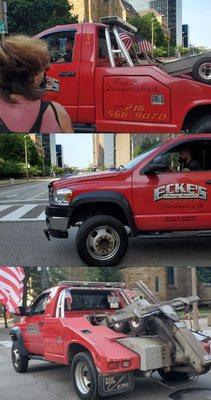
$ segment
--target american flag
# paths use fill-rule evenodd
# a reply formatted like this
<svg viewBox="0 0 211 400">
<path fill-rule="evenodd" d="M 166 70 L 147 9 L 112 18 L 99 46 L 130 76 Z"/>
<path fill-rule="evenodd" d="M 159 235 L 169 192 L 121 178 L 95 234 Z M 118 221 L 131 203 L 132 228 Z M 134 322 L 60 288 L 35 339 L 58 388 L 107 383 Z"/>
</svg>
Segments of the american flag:
<svg viewBox="0 0 211 400">
<path fill-rule="evenodd" d="M 21 305 L 23 296 L 23 281 L 25 276 L 23 267 L 14 267 L 0 266 L 0 303 L 6 306 L 7 311 L 14 312 L 17 307 Z"/>
<path fill-rule="evenodd" d="M 144 39 L 139 36 L 136 37 L 138 46 L 141 53 L 151 53 L 153 49 L 153 44 L 148 41 Z"/>
<path fill-rule="evenodd" d="M 124 44 L 127 50 L 128 52 L 132 46 L 134 42 L 134 38 L 127 33 L 126 31 L 120 30 L 119 31 L 119 36 L 122 41 Z"/>
<path fill-rule="evenodd" d="M 127 296 L 128 297 L 132 300 L 134 300 L 137 296 L 135 292 L 128 289 L 125 289 L 124 291 Z"/>
</svg>

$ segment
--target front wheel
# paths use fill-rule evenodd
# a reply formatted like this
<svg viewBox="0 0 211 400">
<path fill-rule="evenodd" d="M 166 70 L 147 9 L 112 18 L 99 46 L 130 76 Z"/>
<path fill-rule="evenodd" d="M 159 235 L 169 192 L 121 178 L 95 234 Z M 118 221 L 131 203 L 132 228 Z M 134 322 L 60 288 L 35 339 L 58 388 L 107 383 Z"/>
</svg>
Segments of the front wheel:
<svg viewBox="0 0 211 400">
<path fill-rule="evenodd" d="M 110 216 L 103 215 L 94 216 L 86 220 L 79 229 L 76 238 L 76 245 L 77 251 L 81 259 L 89 266 L 111 266 L 116 264 L 123 258 L 128 246 L 128 236 L 124 225 L 118 220 Z"/>
<path fill-rule="evenodd" d="M 18 344 L 18 341 L 14 341 L 12 345 L 11 356 L 13 365 L 17 373 L 22 373 L 26 372 L 28 368 L 28 364 L 29 360 L 28 357 L 21 354 L 21 351 Z"/>
<path fill-rule="evenodd" d="M 98 380 L 97 371 L 94 363 L 90 354 L 86 352 L 82 352 L 75 355 L 72 362 L 71 373 L 73 384 L 76 392 L 80 399 L 85 400 L 95 400 L 99 398 L 98 393 Z"/>
</svg>

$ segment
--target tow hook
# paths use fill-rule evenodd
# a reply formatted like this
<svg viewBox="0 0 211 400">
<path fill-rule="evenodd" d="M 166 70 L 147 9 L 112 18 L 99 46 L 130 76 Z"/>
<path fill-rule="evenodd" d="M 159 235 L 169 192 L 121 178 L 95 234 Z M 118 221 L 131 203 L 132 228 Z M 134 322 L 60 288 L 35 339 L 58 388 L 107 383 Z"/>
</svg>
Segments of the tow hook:
<svg viewBox="0 0 211 400">
<path fill-rule="evenodd" d="M 46 237 L 48 240 L 49 241 L 50 241 L 50 237 L 49 230 L 48 229 L 44 229 L 44 233 Z"/>
</svg>

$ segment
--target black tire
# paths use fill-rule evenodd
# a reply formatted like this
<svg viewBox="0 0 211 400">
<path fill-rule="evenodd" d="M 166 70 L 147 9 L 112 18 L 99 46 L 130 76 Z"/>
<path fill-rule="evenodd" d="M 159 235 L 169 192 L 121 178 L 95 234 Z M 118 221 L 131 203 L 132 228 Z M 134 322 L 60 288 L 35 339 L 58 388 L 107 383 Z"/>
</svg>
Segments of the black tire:
<svg viewBox="0 0 211 400">
<path fill-rule="evenodd" d="M 28 368 L 28 364 L 29 360 L 27 356 L 21 354 L 20 348 L 18 344 L 18 341 L 14 341 L 12 345 L 11 354 L 12 362 L 15 369 L 17 373 L 22 373 L 26 372 Z"/>
<path fill-rule="evenodd" d="M 129 321 L 129 325 L 132 335 L 135 336 L 141 333 L 143 334 L 145 332 L 146 324 L 146 318 L 137 318 L 135 317 Z"/>
<path fill-rule="evenodd" d="M 128 333 L 129 331 L 130 330 L 128 321 L 123 321 L 125 322 L 120 322 L 112 325 L 111 328 L 115 331 L 119 333 Z M 116 314 L 120 314 L 123 312 L 121 311 L 116 311 Z"/>
<path fill-rule="evenodd" d="M 208 115 L 205 115 L 201 118 L 196 121 L 193 125 L 190 130 L 190 133 L 196 134 L 201 133 L 211 133 L 211 114 L 206 114 Z"/>
<path fill-rule="evenodd" d="M 192 75 L 194 79 L 195 80 L 199 82 L 200 82 L 211 85 L 211 73 L 208 78 L 207 80 L 205 76 L 203 79 L 203 75 L 206 76 L 206 72 L 200 71 L 201 67 L 202 69 L 204 64 L 204 66 L 207 64 L 211 64 L 211 57 L 204 57 L 197 61 L 196 62 L 193 67 L 192 71 Z"/>
<path fill-rule="evenodd" d="M 98 215 L 92 217 L 88 219 L 82 224 L 77 233 L 76 240 L 76 248 L 80 258 L 89 266 L 112 266 L 118 263 L 122 259 L 126 252 L 128 245 L 128 236 L 125 228 L 123 224 L 118 220 L 113 217 L 104 215 Z M 110 255 L 103 256 L 92 254 L 92 250 L 89 249 L 87 242 L 96 235 L 97 231 L 101 227 L 107 227 L 107 229 L 103 229 L 109 238 L 112 237 L 111 233 L 116 236 L 116 241 L 114 240 L 115 245 L 116 243 L 116 248 Z M 101 242 L 102 241 L 106 242 L 106 246 L 109 241 L 102 236 Z M 100 238 L 99 241 L 100 244 Z"/>
<path fill-rule="evenodd" d="M 165 372 L 164 369 L 158 369 L 158 372 L 162 379 L 168 382 L 177 382 L 186 381 L 190 378 L 189 377 L 188 373 L 184 372 L 180 372 L 174 371 Z"/>
<path fill-rule="evenodd" d="M 88 352 L 82 352 L 77 354 L 76 354 L 73 359 L 71 367 L 71 375 L 74 388 L 77 394 L 81 400 L 96 400 L 99 398 L 98 391 L 98 374 L 95 365 L 91 356 Z M 83 363 L 86 367 L 88 371 L 88 379 L 90 379 L 90 388 L 86 388 L 87 384 L 85 384 L 84 391 L 83 393 L 83 382 L 81 385 L 80 380 L 78 376 L 80 368 L 80 367 Z M 85 394 L 86 389 L 89 390 Z"/>
</svg>

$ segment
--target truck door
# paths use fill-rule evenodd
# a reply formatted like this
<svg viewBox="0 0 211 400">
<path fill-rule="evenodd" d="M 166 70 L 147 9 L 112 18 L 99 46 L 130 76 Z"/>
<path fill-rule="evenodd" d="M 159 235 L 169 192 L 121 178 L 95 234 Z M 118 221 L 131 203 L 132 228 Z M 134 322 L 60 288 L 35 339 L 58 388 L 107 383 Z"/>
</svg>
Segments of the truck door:
<svg viewBox="0 0 211 400">
<path fill-rule="evenodd" d="M 200 150 L 200 140 L 195 142 L 195 149 L 201 152 L 200 156 L 201 170 L 196 170 L 189 172 L 184 170 L 180 171 L 162 171 L 151 174 L 142 174 L 139 167 L 133 172 L 133 200 L 136 222 L 140 230 L 154 231 L 163 230 L 188 230 L 211 229 L 210 207 L 211 191 L 211 141 L 207 139 L 203 149 Z M 176 154 L 176 150 L 171 152 L 171 160 L 175 160 Z"/>
<path fill-rule="evenodd" d="M 47 42 L 51 57 L 51 63 L 48 71 L 47 72 L 47 80 L 48 82 L 47 89 L 44 99 L 57 102 L 64 106 L 69 114 L 73 122 L 78 122 L 78 96 L 79 98 L 78 89 L 79 77 L 80 55 L 80 43 L 81 41 L 78 27 L 61 31 L 53 32 L 41 35 L 38 36 Z"/>
<path fill-rule="evenodd" d="M 103 67 L 100 62 L 96 69 L 96 123 L 97 131 L 105 131 L 106 127 L 108 132 L 128 132 L 136 128 L 135 132 L 142 127 L 152 124 L 158 127 L 163 124 L 168 124 L 171 118 L 170 111 L 170 102 L 171 104 L 170 92 L 165 74 L 154 66 L 142 65 L 137 66 L 134 59 L 134 66 L 128 66 L 122 54 L 117 52 L 114 57 L 114 67 L 104 61 Z M 99 57 L 103 57 L 105 61 L 105 55 L 101 55 L 103 49 L 106 45 L 106 39 L 104 36 L 104 47 L 103 44 L 103 33 L 101 29 L 101 34 L 99 43 L 100 49 Z M 111 51 L 118 51 L 118 47 L 115 37 L 111 35 Z"/>
<path fill-rule="evenodd" d="M 29 352 L 40 355 L 44 355 L 44 332 L 45 314 L 45 310 L 50 292 L 47 292 L 38 297 L 34 304 L 32 306 L 30 312 L 31 315 L 28 317 L 26 317 L 26 328 L 24 334 L 24 339 L 27 348 Z"/>
</svg>

